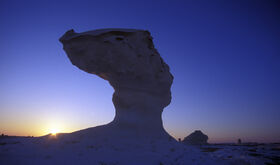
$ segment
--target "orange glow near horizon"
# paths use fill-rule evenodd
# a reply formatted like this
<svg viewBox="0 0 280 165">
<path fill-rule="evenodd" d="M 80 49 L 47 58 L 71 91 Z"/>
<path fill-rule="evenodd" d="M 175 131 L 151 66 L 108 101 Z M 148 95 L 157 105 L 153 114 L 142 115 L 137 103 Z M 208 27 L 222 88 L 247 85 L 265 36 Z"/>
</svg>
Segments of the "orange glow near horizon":
<svg viewBox="0 0 280 165">
<path fill-rule="evenodd" d="M 21 119 L 21 118 L 15 121 L 7 122 L 0 122 L 0 135 L 2 134 L 10 136 L 32 136 L 36 137 L 48 135 L 48 134 L 55 135 L 58 133 L 69 133 L 90 127 L 90 126 L 80 124 L 77 122 L 71 122 L 64 118 L 60 118 L 60 116 L 55 117 L 49 116 L 51 117 L 39 118 L 34 118 L 26 120 L 27 119 Z M 93 126 L 97 126 L 95 125 L 90 125 Z"/>
</svg>

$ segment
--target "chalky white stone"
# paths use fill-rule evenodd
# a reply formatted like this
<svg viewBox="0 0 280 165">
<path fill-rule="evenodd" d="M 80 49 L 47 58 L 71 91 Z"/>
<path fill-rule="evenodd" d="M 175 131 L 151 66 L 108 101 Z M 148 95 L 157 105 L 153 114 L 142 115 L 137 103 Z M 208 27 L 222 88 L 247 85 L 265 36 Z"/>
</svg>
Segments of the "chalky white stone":
<svg viewBox="0 0 280 165">
<path fill-rule="evenodd" d="M 100 135 L 105 136 L 116 136 L 124 138 L 134 137 L 135 138 L 157 138 L 170 139 L 170 135 L 164 130 L 161 116 L 164 108 L 171 103 L 171 93 L 170 89 L 173 81 L 173 76 L 169 71 L 169 67 L 163 60 L 158 52 L 155 48 L 150 33 L 144 30 L 126 29 L 100 29 L 81 33 L 77 33 L 72 30 L 67 31 L 60 39 L 65 51 L 73 65 L 84 71 L 98 76 L 108 81 L 114 89 L 113 101 L 116 111 L 116 115 L 113 121 L 106 125 L 81 131 L 90 134 L 91 131 L 96 136 Z"/>
</svg>

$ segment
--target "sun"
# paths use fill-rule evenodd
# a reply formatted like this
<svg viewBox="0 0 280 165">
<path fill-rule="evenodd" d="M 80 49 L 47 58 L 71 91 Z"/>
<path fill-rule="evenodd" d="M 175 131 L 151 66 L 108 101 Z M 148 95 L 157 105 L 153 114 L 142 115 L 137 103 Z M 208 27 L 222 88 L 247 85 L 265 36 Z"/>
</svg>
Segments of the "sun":
<svg viewBox="0 0 280 165">
<path fill-rule="evenodd" d="M 57 128 L 52 128 L 50 131 L 51 135 L 56 135 L 59 131 L 59 129 Z"/>
<path fill-rule="evenodd" d="M 60 133 L 65 130 L 65 126 L 64 128 L 63 125 L 61 121 L 55 120 L 53 119 L 49 121 L 45 128 L 46 128 L 46 134 L 49 134 L 54 137 L 59 133 Z"/>
</svg>

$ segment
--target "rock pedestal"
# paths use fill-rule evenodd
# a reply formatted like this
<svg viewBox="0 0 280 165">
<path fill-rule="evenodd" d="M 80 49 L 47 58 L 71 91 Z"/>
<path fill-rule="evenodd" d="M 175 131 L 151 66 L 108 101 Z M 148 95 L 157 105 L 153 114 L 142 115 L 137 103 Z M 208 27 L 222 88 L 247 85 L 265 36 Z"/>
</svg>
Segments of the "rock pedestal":
<svg viewBox="0 0 280 165">
<path fill-rule="evenodd" d="M 170 138 L 163 127 L 161 116 L 163 109 L 171 102 L 171 94 L 170 89 L 172 84 L 173 78 L 168 66 L 163 60 L 154 46 L 151 35 L 148 31 L 131 29 L 102 29 L 81 33 L 77 33 L 72 30 L 67 31 L 60 39 L 65 51 L 73 65 L 84 71 L 98 76 L 108 81 L 114 89 L 113 101 L 116 111 L 116 115 L 113 121 L 109 124 L 95 130 L 103 130 L 108 136 L 112 136 L 120 134 L 127 134 L 133 136 L 137 136 L 161 138 Z"/>
</svg>

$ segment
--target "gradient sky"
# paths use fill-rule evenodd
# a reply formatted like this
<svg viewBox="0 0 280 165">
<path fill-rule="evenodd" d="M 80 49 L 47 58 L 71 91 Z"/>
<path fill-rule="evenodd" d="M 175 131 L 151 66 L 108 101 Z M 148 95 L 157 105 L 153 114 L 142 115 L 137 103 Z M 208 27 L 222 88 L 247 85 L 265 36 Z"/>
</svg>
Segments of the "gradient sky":
<svg viewBox="0 0 280 165">
<path fill-rule="evenodd" d="M 182 138 L 198 128 L 209 136 L 211 142 L 235 142 L 239 137 L 244 141 L 273 142 L 280 141 L 280 7 L 279 1 L 250 1 L 244 0 L 194 1 L 124 1 L 120 0 L 78 1 L 28 1 L 0 0 L 0 7 L 0 133 L 12 135 L 30 135 L 39 136 L 49 133 L 54 127 L 62 132 L 69 132 L 110 122 L 114 116 L 114 108 L 111 100 L 113 91 L 112 87 L 107 82 L 96 76 L 83 72 L 72 65 L 66 56 L 58 39 L 66 31 L 73 28 L 77 33 L 99 28 L 132 28 L 149 30 L 154 38 L 155 45 L 163 58 L 170 67 L 175 79 L 172 88 L 172 103 L 163 111 L 163 120 L 165 129 L 173 136 Z"/>
</svg>

